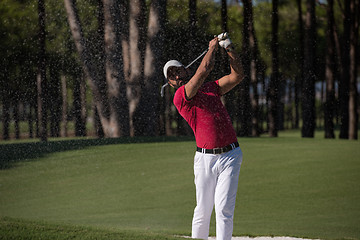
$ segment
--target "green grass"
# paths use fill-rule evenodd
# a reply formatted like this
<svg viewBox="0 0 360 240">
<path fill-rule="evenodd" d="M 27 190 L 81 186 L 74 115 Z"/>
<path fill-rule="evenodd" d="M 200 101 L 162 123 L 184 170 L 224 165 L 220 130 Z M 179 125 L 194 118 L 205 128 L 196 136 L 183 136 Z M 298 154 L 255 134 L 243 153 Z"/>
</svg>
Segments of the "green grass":
<svg viewBox="0 0 360 240">
<path fill-rule="evenodd" d="M 73 239 L 80 240 L 100 239 L 105 240 L 115 240 L 113 239 L 122 240 L 179 240 L 184 238 L 144 232 L 121 231 L 113 229 L 101 229 L 92 227 L 88 227 L 69 225 L 65 225 L 51 224 L 40 221 L 19 220 L 6 217 L 7 218 L 0 218 L 0 239 L 13 239 L 20 240 L 18 239 L 36 240 L 40 239 L 63 240 Z"/>
<path fill-rule="evenodd" d="M 0 216 L 12 217 L 8 221 L 17 223 L 17 219 L 24 219 L 25 224 L 37 224 L 37 221 L 44 221 L 52 226 L 68 226 L 67 231 L 75 231 L 72 227 L 83 226 L 100 231 L 130 232 L 136 234 L 165 234 L 164 236 L 190 234 L 193 209 L 195 205 L 195 193 L 192 168 L 195 143 L 192 139 L 180 138 L 142 139 L 127 139 L 52 141 L 45 143 L 0 144 L 0 159 L 3 163 L 0 172 Z M 305 237 L 327 239 L 360 239 L 359 221 L 360 217 L 360 143 L 356 141 L 323 139 L 320 133 L 313 139 L 302 139 L 299 132 L 280 132 L 279 138 L 240 138 L 239 141 L 244 153 L 244 158 L 240 174 L 238 195 L 234 223 L 234 235 L 245 235 L 258 236 L 267 235 Z M 215 236 L 215 222 L 213 217 L 210 232 Z"/>
</svg>

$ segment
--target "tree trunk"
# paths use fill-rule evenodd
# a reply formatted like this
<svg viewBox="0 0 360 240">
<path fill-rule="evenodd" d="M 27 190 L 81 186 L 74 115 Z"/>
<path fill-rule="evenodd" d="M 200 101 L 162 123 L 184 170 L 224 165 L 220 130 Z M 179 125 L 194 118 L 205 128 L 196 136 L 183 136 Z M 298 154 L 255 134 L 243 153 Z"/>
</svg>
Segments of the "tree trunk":
<svg viewBox="0 0 360 240">
<path fill-rule="evenodd" d="M 15 99 L 13 101 L 13 116 L 15 128 L 15 139 L 20 139 L 20 120 L 19 105 L 19 101 L 16 96 Z"/>
<path fill-rule="evenodd" d="M 29 132 L 29 138 L 33 138 L 33 121 L 32 106 L 33 108 L 32 100 L 30 100 L 28 104 L 29 111 L 28 113 L 27 120 L 28 118 Z"/>
<path fill-rule="evenodd" d="M 121 31 L 121 23 L 119 23 L 120 16 L 120 10 L 123 4 L 123 1 L 115 0 L 103 0 L 105 31 L 105 60 L 106 80 L 111 113 L 110 118 L 110 125 L 113 130 L 113 136 L 116 137 L 129 135 L 129 122 L 128 115 L 129 111 L 128 106 L 128 102 L 126 96 L 126 85 L 124 73 L 123 63 Z"/>
<path fill-rule="evenodd" d="M 305 36 L 304 53 L 305 51 L 304 60 L 304 83 L 302 91 L 302 117 L 303 121 L 302 132 L 302 137 L 314 137 L 315 125 L 315 83 L 316 75 L 315 71 L 316 65 L 316 59 L 315 55 L 316 49 L 316 29 L 315 6 L 315 0 L 307 0 L 307 9 L 305 25 Z"/>
<path fill-rule="evenodd" d="M 258 104 L 259 99 L 257 87 L 260 73 L 259 74 L 260 68 L 259 53 L 256 35 L 255 32 L 253 18 L 253 11 L 252 2 L 248 2 L 249 6 L 249 44 L 251 52 L 250 71 L 250 81 L 252 86 L 252 90 L 253 94 L 251 99 L 252 113 L 252 136 L 257 138 L 260 134 L 259 119 L 259 102 Z"/>
<path fill-rule="evenodd" d="M 9 130 L 10 120 L 10 101 L 8 96 L 5 96 L 8 94 L 4 94 L 2 97 L 2 104 L 3 122 L 3 139 L 5 140 L 9 140 L 10 138 Z"/>
<path fill-rule="evenodd" d="M 38 138 L 40 137 L 40 124 L 38 116 L 38 97 L 37 95 L 35 100 L 34 98 L 34 105 L 35 121 L 35 137 Z M 36 79 L 37 81 L 37 78 Z"/>
<path fill-rule="evenodd" d="M 144 63 L 143 59 L 145 20 L 145 0 L 135 0 L 130 2 L 130 28 L 129 37 L 130 41 L 129 45 L 130 49 L 130 77 L 127 84 L 127 95 L 129 103 L 130 136 L 140 135 L 143 135 L 145 125 L 142 116 L 141 109 L 139 105 L 141 97 L 144 73 Z"/>
<path fill-rule="evenodd" d="M 225 0 L 221 0 L 221 16 L 222 22 L 221 20 L 222 27 L 222 31 L 224 32 L 228 32 L 228 28 L 227 24 L 228 20 L 227 7 L 227 1 Z"/>
<path fill-rule="evenodd" d="M 300 47 L 299 52 L 299 69 L 300 69 L 298 78 L 296 76 L 295 83 L 295 128 L 298 129 L 299 127 L 300 114 L 299 113 L 300 102 L 300 98 L 304 76 L 304 29 L 303 25 L 301 0 L 297 0 L 298 12 L 299 32 L 299 36 L 300 40 L 299 43 Z"/>
<path fill-rule="evenodd" d="M 279 75 L 279 71 L 278 48 L 278 0 L 273 0 L 272 3 L 273 8 L 272 13 L 272 45 L 271 43 L 272 49 L 272 73 L 269 86 L 269 92 L 268 90 L 270 103 L 269 116 L 269 137 L 277 137 L 279 128 L 278 123 L 278 116 L 279 94 L 279 81 L 280 83 Z"/>
<path fill-rule="evenodd" d="M 278 93 L 279 95 L 277 109 L 277 126 L 278 131 L 280 130 L 284 130 L 284 118 L 285 112 L 284 108 L 285 108 L 284 102 L 285 96 L 286 82 L 281 74 L 279 74 L 279 88 Z"/>
<path fill-rule="evenodd" d="M 84 83 L 84 79 L 81 75 L 77 76 L 74 80 L 73 95 L 73 114 L 75 122 L 75 136 L 86 136 L 86 111 L 85 114 L 83 110 L 86 104 L 84 97 L 85 91 Z"/>
<path fill-rule="evenodd" d="M 260 97 L 259 106 L 259 129 L 260 133 L 263 133 L 265 131 L 264 128 L 264 122 L 268 121 L 267 120 L 266 107 L 266 92 L 265 75 L 265 71 L 266 69 L 265 64 L 260 58 L 258 62 L 259 67 L 258 69 L 259 73 L 258 80 L 260 83 L 261 89 L 259 99 Z"/>
<path fill-rule="evenodd" d="M 50 68 L 50 75 L 49 88 L 48 93 L 49 91 L 49 97 L 48 102 L 50 106 L 49 105 L 50 125 L 50 136 L 53 137 L 59 137 L 60 135 L 61 110 L 61 103 L 62 101 L 60 91 L 61 93 L 60 78 L 59 72 L 56 66 L 58 66 L 58 63 L 53 61 L 53 62 L 49 64 Z"/>
<path fill-rule="evenodd" d="M 317 127 L 321 128 L 324 126 L 322 126 L 324 115 L 324 106 L 323 106 L 325 101 L 324 100 L 324 89 L 326 82 L 325 84 L 325 79 L 321 79 L 319 83 L 321 84 L 320 91 L 320 105 L 318 110 L 316 110 L 320 113 L 316 115 L 318 122 L 316 126 L 319 126 Z"/>
<path fill-rule="evenodd" d="M 89 81 L 89 84 L 92 90 L 94 102 L 98 111 L 100 121 L 104 130 L 104 135 L 107 137 L 118 137 L 118 132 L 113 130 L 110 120 L 110 109 L 109 102 L 107 97 L 106 80 L 104 75 L 102 71 L 98 68 L 96 66 L 94 58 L 90 55 L 89 49 L 84 38 L 75 2 L 74 0 L 64 0 L 68 18 L 68 20 L 74 41 L 83 66 L 83 70 L 86 76 Z"/>
<path fill-rule="evenodd" d="M 250 8 L 252 4 L 250 0 L 243 0 L 244 8 L 244 17 L 243 34 L 242 57 L 242 62 L 244 74 L 244 78 L 242 82 L 239 86 L 239 96 L 240 94 L 239 103 L 239 112 L 240 128 L 238 134 L 240 136 L 251 136 L 251 104 L 249 90 L 251 71 L 251 59 L 250 44 L 249 40 L 250 36 L 249 30 L 251 25 L 251 19 Z"/>
<path fill-rule="evenodd" d="M 104 8 L 103 4 L 103 0 L 98 0 L 98 20 L 97 33 L 97 37 L 98 41 L 95 41 L 96 47 L 96 52 L 98 59 L 98 66 L 101 76 L 106 76 L 105 63 L 105 29 Z M 101 123 L 100 117 L 97 109 L 96 104 L 93 100 L 92 102 L 92 112 L 93 126 L 95 131 L 95 135 L 99 138 L 104 138 L 105 134 L 102 126 Z"/>
<path fill-rule="evenodd" d="M 68 136 L 67 121 L 67 113 L 68 109 L 67 96 L 67 90 L 66 77 L 63 75 L 61 75 L 61 83 L 62 101 L 62 120 L 61 135 L 62 137 L 66 137 Z"/>
<path fill-rule="evenodd" d="M 144 70 L 144 90 L 141 97 L 142 101 L 141 108 L 142 106 L 143 118 L 145 122 L 143 135 L 152 136 L 156 135 L 158 132 L 157 127 L 159 120 L 158 100 L 159 98 L 159 85 L 163 82 L 161 77 L 158 74 L 162 72 L 163 55 L 163 48 L 165 41 L 164 37 L 165 29 L 166 7 L 166 0 L 153 0 L 151 3 L 150 8 L 148 28 Z"/>
<path fill-rule="evenodd" d="M 129 2 L 131 1 L 123 1 L 122 6 L 120 9 L 120 18 L 122 23 L 120 27 L 121 27 L 122 42 L 123 58 L 123 67 L 124 75 L 126 82 L 128 82 L 130 77 L 130 56 L 129 35 Z"/>
<path fill-rule="evenodd" d="M 344 20 L 343 24 L 344 28 L 343 37 L 341 61 L 342 68 L 341 79 L 339 82 L 339 88 L 340 120 L 340 139 L 348 139 L 349 137 L 349 86 L 350 80 L 349 82 L 350 76 L 350 41 L 351 23 L 350 0 L 344 0 Z"/>
<path fill-rule="evenodd" d="M 334 131 L 334 125 L 333 121 L 335 110 L 335 90 L 334 86 L 336 73 L 335 45 L 335 40 L 334 33 L 335 29 L 334 26 L 335 22 L 333 8 L 333 0 L 328 0 L 327 9 L 327 14 L 328 26 L 326 34 L 327 38 L 327 44 L 326 67 L 325 71 L 326 81 L 326 99 L 324 109 L 324 118 L 325 138 L 335 138 Z"/>
<path fill-rule="evenodd" d="M 39 132 L 41 141 L 47 141 L 47 87 L 46 70 L 45 41 L 46 37 L 45 28 L 45 7 L 44 0 L 39 0 L 38 3 L 39 30 L 38 41 L 39 39 L 39 55 L 37 83 L 38 101 L 38 110 L 39 128 Z"/>
<path fill-rule="evenodd" d="M 349 139 L 358 139 L 358 112 L 357 114 L 358 106 L 358 102 L 357 81 L 357 68 L 359 60 L 358 59 L 359 54 L 358 53 L 358 45 L 359 23 L 359 14 L 360 6 L 359 0 L 351 0 L 350 6 L 351 20 L 350 46 L 350 71 L 349 102 Z"/>
<path fill-rule="evenodd" d="M 294 81 L 290 80 L 288 86 L 288 100 L 286 104 L 288 109 L 286 113 L 288 122 L 288 129 L 294 129 L 295 125 L 294 122 L 293 113 L 293 109 L 292 105 L 294 98 Z"/>
<path fill-rule="evenodd" d="M 253 92 L 252 99 L 251 97 L 252 113 L 252 134 L 250 134 L 254 137 L 256 137 L 260 136 L 260 128 L 259 123 L 260 125 L 259 106 L 259 96 L 257 86 L 258 86 L 257 67 L 257 60 L 252 59 L 251 64 L 251 81 Z"/>
<path fill-rule="evenodd" d="M 104 138 L 105 136 L 101 123 L 99 115 L 95 103 L 93 103 L 92 106 L 94 129 L 95 127 L 95 133 L 98 138 Z"/>
<path fill-rule="evenodd" d="M 3 102 L 3 139 L 5 140 L 9 140 L 10 138 L 10 133 L 9 129 L 10 125 L 10 103 L 9 99 L 5 99 L 4 97 Z"/>
</svg>

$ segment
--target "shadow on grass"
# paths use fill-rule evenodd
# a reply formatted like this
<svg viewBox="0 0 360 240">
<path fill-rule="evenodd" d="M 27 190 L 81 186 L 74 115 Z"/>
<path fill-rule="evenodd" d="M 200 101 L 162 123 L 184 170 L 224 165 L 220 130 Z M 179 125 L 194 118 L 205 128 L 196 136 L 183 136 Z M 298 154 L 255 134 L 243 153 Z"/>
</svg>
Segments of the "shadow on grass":
<svg viewBox="0 0 360 240">
<path fill-rule="evenodd" d="M 184 137 L 128 137 L 116 138 L 94 139 L 85 139 L 65 140 L 61 140 L 42 142 L 17 143 L 11 144 L 0 144 L 0 170 L 4 169 L 8 169 L 14 167 L 17 162 L 34 159 L 44 156 L 45 154 L 64 151 L 73 150 L 83 149 L 92 146 L 98 146 L 116 144 L 142 143 L 161 142 L 171 142 L 188 141 L 192 141 L 195 139 L 192 137 L 188 137 L 182 136 Z"/>
</svg>

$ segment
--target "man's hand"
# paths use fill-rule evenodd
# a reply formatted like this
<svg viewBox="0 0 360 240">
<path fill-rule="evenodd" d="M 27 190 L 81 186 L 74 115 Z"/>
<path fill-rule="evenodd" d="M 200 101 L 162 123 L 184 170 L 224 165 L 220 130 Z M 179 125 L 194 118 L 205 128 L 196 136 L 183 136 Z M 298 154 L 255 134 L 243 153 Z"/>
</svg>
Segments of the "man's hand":
<svg viewBox="0 0 360 240">
<path fill-rule="evenodd" d="M 225 49 L 225 50 L 229 47 L 232 42 L 229 37 L 227 32 L 223 33 L 222 33 L 217 36 L 218 42 L 219 40 L 219 45 Z"/>
<path fill-rule="evenodd" d="M 209 50 L 214 49 L 212 50 L 217 50 L 219 45 L 219 41 L 217 37 L 216 37 L 210 41 L 209 44 Z"/>
</svg>

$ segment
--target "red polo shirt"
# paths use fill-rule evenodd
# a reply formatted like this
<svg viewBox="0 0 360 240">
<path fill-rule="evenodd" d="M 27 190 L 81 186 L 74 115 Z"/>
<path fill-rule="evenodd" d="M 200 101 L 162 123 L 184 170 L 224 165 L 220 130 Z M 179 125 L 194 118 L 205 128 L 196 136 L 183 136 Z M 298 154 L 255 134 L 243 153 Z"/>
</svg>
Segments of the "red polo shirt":
<svg viewBox="0 0 360 240">
<path fill-rule="evenodd" d="M 218 81 L 210 82 L 203 84 L 194 97 L 188 101 L 185 97 L 185 86 L 180 87 L 176 92 L 173 100 L 174 104 L 183 118 L 188 122 L 194 133 L 196 140 L 197 146 L 201 148 L 211 149 L 226 146 L 237 141 L 236 134 L 232 125 L 232 123 L 226 109 L 220 100 L 221 94 L 220 96 Z"/>
</svg>

